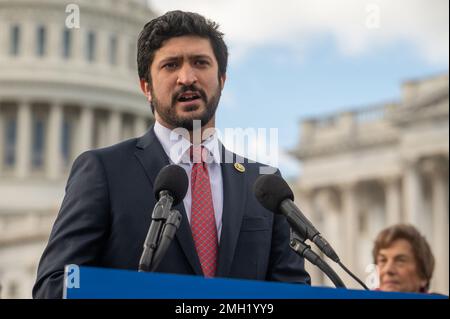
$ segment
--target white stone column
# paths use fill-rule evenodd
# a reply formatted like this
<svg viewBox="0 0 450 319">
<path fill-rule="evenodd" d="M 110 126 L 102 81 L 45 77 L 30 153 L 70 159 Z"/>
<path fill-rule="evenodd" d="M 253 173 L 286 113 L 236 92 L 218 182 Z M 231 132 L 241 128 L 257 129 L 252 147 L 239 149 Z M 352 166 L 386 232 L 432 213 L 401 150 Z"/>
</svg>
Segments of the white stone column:
<svg viewBox="0 0 450 319">
<path fill-rule="evenodd" d="M 122 118 L 122 129 L 121 134 L 120 136 L 121 140 L 126 140 L 134 137 L 134 119 L 130 119 L 127 115 L 127 117 Z"/>
<path fill-rule="evenodd" d="M 295 195 L 296 200 L 295 201 L 298 206 L 305 215 L 308 216 L 313 224 L 317 225 L 317 213 L 314 209 L 314 193 L 309 190 L 303 189 L 297 191 Z M 310 261 L 305 260 L 305 267 L 311 277 L 312 285 L 317 286 L 321 286 L 325 284 L 325 277 L 323 273 L 315 266 L 309 262 Z M 318 254 L 320 254 L 318 250 L 311 244 L 312 249 Z"/>
<path fill-rule="evenodd" d="M 126 58 L 127 66 L 129 70 L 133 70 L 136 69 L 136 49 L 137 51 L 136 44 L 135 46 L 136 41 L 132 41 L 132 37 L 128 37 L 126 47 L 127 45 L 127 54 Z"/>
<path fill-rule="evenodd" d="M 1 173 L 3 169 L 4 157 L 4 149 L 5 133 L 5 129 L 4 118 L 1 105 L 0 106 L 0 173 Z"/>
<path fill-rule="evenodd" d="M 59 24 L 55 23 L 51 23 L 47 25 L 48 41 L 47 46 L 47 50 L 46 52 L 48 57 L 52 60 L 56 60 L 60 58 L 62 54 L 63 36 L 63 29 Z"/>
<path fill-rule="evenodd" d="M 31 132 L 32 118 L 31 105 L 27 102 L 21 101 L 18 107 L 17 123 L 17 134 L 16 157 L 15 155 L 16 161 L 16 176 L 19 178 L 24 178 L 29 175 L 31 166 Z"/>
<path fill-rule="evenodd" d="M 406 170 L 404 176 L 403 184 L 404 192 L 404 203 L 406 222 L 418 226 L 419 222 L 419 216 L 423 209 L 423 198 L 421 186 L 420 175 L 417 162 L 413 161 L 406 161 Z"/>
<path fill-rule="evenodd" d="M 146 132 L 148 128 L 144 117 L 140 116 L 136 116 L 134 122 L 134 134 L 136 137 L 140 137 L 141 136 Z"/>
<path fill-rule="evenodd" d="M 101 111 L 98 115 L 97 117 L 97 113 L 94 118 L 95 118 L 95 140 L 94 147 L 98 148 L 103 147 L 110 145 L 110 141 L 111 141 L 109 133 L 110 132 L 109 125 L 109 118 L 104 116 L 103 115 Z"/>
<path fill-rule="evenodd" d="M 93 131 L 94 113 L 92 107 L 83 106 L 81 109 L 79 124 L 78 137 L 78 144 L 77 142 L 78 147 L 77 156 L 83 152 L 92 148 L 93 146 Z"/>
<path fill-rule="evenodd" d="M 32 20 L 24 19 L 20 26 L 19 50 L 19 55 L 24 58 L 29 59 L 34 59 L 37 54 L 37 26 Z"/>
<path fill-rule="evenodd" d="M 448 198 L 448 179 L 446 182 L 442 175 L 439 175 L 433 182 L 433 205 L 434 215 L 433 226 L 435 254 L 437 258 L 435 278 L 436 278 L 436 291 L 448 294 L 449 292 L 449 221 Z"/>
<path fill-rule="evenodd" d="M 108 143 L 111 145 L 116 143 L 120 141 L 121 136 L 122 118 L 121 114 L 119 111 L 115 110 L 111 110 L 109 115 L 108 124 Z"/>
<path fill-rule="evenodd" d="M 95 62 L 101 65 L 106 68 L 110 68 L 109 61 L 109 49 L 111 33 L 99 30 L 95 30 L 96 38 L 96 58 Z"/>
<path fill-rule="evenodd" d="M 128 61 L 127 57 L 128 47 L 128 40 L 127 36 L 120 33 L 116 33 L 117 39 L 117 65 L 120 69 L 124 69 L 128 70 Z"/>
<path fill-rule="evenodd" d="M 48 179 L 54 180 L 60 177 L 62 166 L 62 156 L 61 151 L 62 135 L 63 113 L 63 109 L 62 105 L 58 103 L 50 104 L 50 110 L 48 126 L 46 149 L 46 174 Z"/>
<path fill-rule="evenodd" d="M 0 19 L 0 30 L 2 30 L 2 32 L 0 32 L 0 61 L 4 60 L 9 54 L 10 46 L 9 42 L 10 40 L 11 24 L 7 23 L 4 19 Z"/>
<path fill-rule="evenodd" d="M 317 209 L 322 212 L 322 223 L 320 223 L 316 220 L 314 223 L 332 245 L 335 249 L 338 254 L 344 253 L 341 248 L 343 239 L 342 236 L 342 227 L 344 224 L 343 220 L 341 220 L 345 215 L 339 213 L 338 199 L 332 189 L 327 188 L 319 191 L 316 196 Z"/>
<path fill-rule="evenodd" d="M 322 224 L 317 220 L 313 222 L 321 233 L 328 241 L 345 264 L 347 264 L 347 260 L 345 258 L 347 245 L 342 245 L 345 243 L 345 239 L 343 235 L 345 224 L 343 219 L 345 215 L 339 212 L 340 208 L 338 204 L 338 199 L 335 192 L 330 188 L 324 188 L 326 189 L 319 190 L 315 196 L 316 208 L 322 216 Z M 344 280 L 347 276 L 343 270 L 333 262 L 329 264 L 336 272 L 340 278 Z M 327 286 L 334 286 L 331 280 L 324 275 L 324 279 L 323 284 Z"/>
<path fill-rule="evenodd" d="M 345 227 L 343 230 L 344 234 L 345 246 L 345 254 L 343 260 L 345 260 L 346 264 L 349 269 L 353 269 L 357 266 L 355 253 L 357 252 L 357 231 L 359 227 L 359 221 L 357 207 L 357 201 L 355 192 L 356 188 L 353 183 L 349 183 L 342 186 L 342 206 L 343 214 L 345 221 Z"/>
<path fill-rule="evenodd" d="M 69 30 L 71 34 L 71 56 L 75 62 L 79 63 L 83 63 L 83 61 L 86 61 L 85 52 L 86 44 L 85 33 L 83 28 L 78 28 L 80 29 L 73 28 L 75 29 L 69 29 Z"/>
<path fill-rule="evenodd" d="M 0 106 L 0 175 L 3 169 L 3 163 L 5 156 L 5 120 L 1 105 Z"/>
<path fill-rule="evenodd" d="M 398 177 L 387 177 L 382 181 L 384 182 L 385 202 L 385 218 L 387 225 L 393 225 L 401 222 L 401 202 L 400 183 Z"/>
<path fill-rule="evenodd" d="M 432 290 L 441 293 L 448 294 L 449 288 L 449 221 L 448 198 L 448 168 L 446 169 L 444 164 L 432 159 L 425 164 L 427 173 L 429 173 L 432 181 L 432 219 L 433 234 L 425 237 L 433 239 L 431 245 L 436 261 L 432 284 Z"/>
</svg>

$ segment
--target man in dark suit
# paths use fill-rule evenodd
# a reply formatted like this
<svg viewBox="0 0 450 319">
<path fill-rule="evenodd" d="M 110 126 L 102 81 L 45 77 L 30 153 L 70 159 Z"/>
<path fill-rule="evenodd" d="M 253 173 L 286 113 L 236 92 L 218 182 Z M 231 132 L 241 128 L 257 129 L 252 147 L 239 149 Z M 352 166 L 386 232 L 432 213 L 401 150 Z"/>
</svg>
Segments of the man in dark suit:
<svg viewBox="0 0 450 319">
<path fill-rule="evenodd" d="M 138 41 L 138 68 L 142 90 L 150 102 L 156 122 L 143 137 L 129 140 L 107 148 L 89 151 L 79 156 L 74 163 L 67 184 L 65 197 L 39 265 L 37 280 L 32 293 L 35 298 L 58 298 L 62 297 L 64 265 L 71 264 L 137 270 L 152 211 L 156 201 L 153 194 L 154 181 L 161 168 L 170 163 L 181 165 L 189 176 L 189 188 L 185 199 L 175 207 L 182 213 L 182 221 L 175 238 L 157 269 L 158 272 L 304 283 L 310 283 L 309 275 L 304 271 L 304 261 L 289 248 L 289 227 L 284 217 L 267 211 L 257 202 L 252 190 L 253 184 L 260 173 L 261 164 L 253 163 L 237 164 L 235 155 L 225 150 L 214 131 L 216 111 L 225 80 L 228 51 L 217 25 L 197 14 L 178 11 L 172 11 L 151 21 L 144 26 Z M 192 149 L 202 150 L 199 163 L 192 161 Z M 196 141 L 196 132 L 202 137 Z"/>
</svg>

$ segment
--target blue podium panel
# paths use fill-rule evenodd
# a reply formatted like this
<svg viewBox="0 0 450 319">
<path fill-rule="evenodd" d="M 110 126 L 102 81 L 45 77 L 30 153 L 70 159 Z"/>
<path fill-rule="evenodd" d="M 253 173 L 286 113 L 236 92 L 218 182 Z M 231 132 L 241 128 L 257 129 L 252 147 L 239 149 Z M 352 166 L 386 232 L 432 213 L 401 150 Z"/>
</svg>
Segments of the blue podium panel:
<svg viewBox="0 0 450 319">
<path fill-rule="evenodd" d="M 155 273 L 146 273 L 122 270 L 97 268 L 72 265 L 68 265 L 65 272 L 64 297 L 68 299 L 447 299 L 447 296 L 405 293 L 389 293 L 385 292 L 315 287 L 305 285 L 219 278 L 208 279 L 198 276 Z"/>
</svg>

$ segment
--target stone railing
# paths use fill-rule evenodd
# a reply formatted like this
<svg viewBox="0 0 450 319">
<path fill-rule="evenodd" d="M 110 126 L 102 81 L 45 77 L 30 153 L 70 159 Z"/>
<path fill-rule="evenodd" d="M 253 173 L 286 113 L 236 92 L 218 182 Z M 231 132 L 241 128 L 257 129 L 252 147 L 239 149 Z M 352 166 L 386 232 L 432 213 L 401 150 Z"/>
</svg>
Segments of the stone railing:
<svg viewBox="0 0 450 319">
<path fill-rule="evenodd" d="M 375 140 L 379 141 L 385 138 L 391 138 L 395 132 L 389 120 L 392 113 L 398 108 L 399 104 L 395 103 L 383 103 L 385 104 L 374 105 L 366 108 L 349 110 L 336 113 L 331 115 L 304 120 L 301 124 L 301 132 L 299 149 L 300 153 L 314 149 L 323 148 L 331 150 L 331 148 L 358 143 L 362 141 L 367 142 L 371 140 Z"/>
</svg>

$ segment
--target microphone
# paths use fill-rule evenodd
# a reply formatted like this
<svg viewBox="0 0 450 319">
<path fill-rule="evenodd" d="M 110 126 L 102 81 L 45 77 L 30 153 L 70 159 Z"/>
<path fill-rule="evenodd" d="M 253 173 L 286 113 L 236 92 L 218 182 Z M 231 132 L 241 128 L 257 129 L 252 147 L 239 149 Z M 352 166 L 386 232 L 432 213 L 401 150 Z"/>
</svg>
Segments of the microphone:
<svg viewBox="0 0 450 319">
<path fill-rule="evenodd" d="M 277 175 L 271 174 L 259 176 L 254 185 L 254 193 L 260 203 L 267 209 L 275 213 L 285 215 L 289 223 L 299 234 L 315 243 L 324 254 L 337 263 L 341 262 L 337 254 L 328 242 L 322 237 L 320 233 L 293 202 L 294 196 L 292 191 L 284 179 Z"/>
<path fill-rule="evenodd" d="M 283 178 L 277 175 L 271 174 L 259 176 L 254 185 L 254 192 L 256 197 L 263 207 L 277 214 L 283 214 L 286 218 L 296 234 L 304 240 L 308 239 L 315 243 L 320 250 L 328 257 L 337 263 L 356 281 L 365 289 L 369 290 L 367 286 L 348 269 L 341 262 L 337 254 L 328 242 L 322 237 L 320 233 L 293 202 L 294 196 L 292 191 L 289 186 Z M 319 267 L 330 276 L 325 270 Z"/>
<path fill-rule="evenodd" d="M 151 271 L 155 271 L 169 247 L 170 244 L 173 239 L 176 232 L 180 225 L 181 221 L 181 215 L 178 210 L 171 210 L 167 219 L 166 223 L 165 223 L 161 232 L 161 239 L 157 250 L 154 256 L 152 264 Z"/>
<path fill-rule="evenodd" d="M 159 263 L 166 250 L 167 250 L 175 232 L 179 227 L 181 219 L 181 214 L 175 210 L 171 210 L 172 206 L 175 206 L 181 202 L 185 196 L 188 188 L 188 178 L 184 169 L 178 165 L 170 164 L 161 169 L 155 180 L 154 187 L 155 198 L 159 201 L 156 204 L 152 213 L 152 219 L 144 244 L 144 249 L 139 264 L 139 271 L 150 271 L 154 269 L 151 265 L 155 262 L 153 257 L 156 250 Z M 157 251 L 160 241 L 164 241 L 163 251 Z M 170 216 L 170 225 L 166 227 L 165 222 Z M 164 232 L 163 227 L 168 230 Z"/>
<path fill-rule="evenodd" d="M 290 242 L 290 246 L 295 252 L 303 257 L 322 270 L 330 279 L 337 288 L 347 288 L 343 282 L 339 277 L 335 271 L 318 255 L 313 251 L 309 245 L 305 244 L 305 238 L 301 237 L 298 233 L 291 229 Z"/>
<path fill-rule="evenodd" d="M 188 186 L 189 181 L 185 170 L 178 165 L 171 164 L 162 168 L 155 180 L 154 189 L 154 194 L 156 199 L 159 200 L 166 197 L 172 201 L 172 205 L 175 206 L 179 204 L 184 198 L 187 192 Z"/>
</svg>

